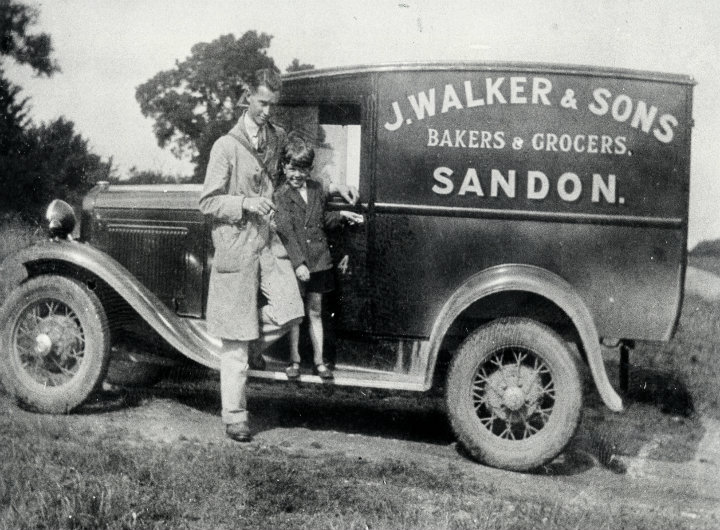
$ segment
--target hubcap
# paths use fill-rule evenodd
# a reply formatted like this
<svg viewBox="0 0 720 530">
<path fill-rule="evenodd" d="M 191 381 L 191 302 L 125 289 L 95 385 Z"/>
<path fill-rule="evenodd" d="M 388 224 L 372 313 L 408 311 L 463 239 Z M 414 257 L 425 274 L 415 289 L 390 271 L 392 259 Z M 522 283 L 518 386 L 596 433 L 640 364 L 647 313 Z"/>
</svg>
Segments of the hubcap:
<svg viewBox="0 0 720 530">
<path fill-rule="evenodd" d="M 472 384 L 472 400 L 478 419 L 483 426 L 494 435 L 507 440 L 520 440 L 529 438 L 542 430 L 549 420 L 555 403 L 555 386 L 551 372 L 543 360 L 532 351 L 522 347 L 506 347 L 498 350 L 492 354 L 478 368 Z"/>
<path fill-rule="evenodd" d="M 60 386 L 70 381 L 77 373 L 81 366 L 85 350 L 85 339 L 81 322 L 73 310 L 62 301 L 53 299 L 44 299 L 32 303 L 23 310 L 18 318 L 14 333 L 14 355 L 24 377 L 28 377 L 32 382 L 46 386 Z"/>
<path fill-rule="evenodd" d="M 35 351 L 38 355 L 44 355 L 48 353 L 52 348 L 52 341 L 48 335 L 44 333 L 40 333 L 36 338 L 36 342 Z"/>
<path fill-rule="evenodd" d="M 520 409 L 525 402 L 525 397 L 523 393 L 521 388 L 517 386 L 513 386 L 508 388 L 505 392 L 503 396 L 503 405 L 507 408 L 512 411 L 516 411 Z"/>
</svg>

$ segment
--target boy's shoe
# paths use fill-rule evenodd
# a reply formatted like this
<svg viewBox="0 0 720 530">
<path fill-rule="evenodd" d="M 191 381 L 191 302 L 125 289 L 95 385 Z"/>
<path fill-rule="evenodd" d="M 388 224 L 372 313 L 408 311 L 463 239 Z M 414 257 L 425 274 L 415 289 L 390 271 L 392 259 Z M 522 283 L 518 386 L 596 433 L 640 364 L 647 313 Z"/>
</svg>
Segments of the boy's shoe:
<svg viewBox="0 0 720 530">
<path fill-rule="evenodd" d="M 241 442 L 250 442 L 252 438 L 251 433 L 248 422 L 237 422 L 239 423 L 227 424 L 226 427 L 226 435 L 230 438 L 236 441 Z"/>
<path fill-rule="evenodd" d="M 333 379 L 333 372 L 324 364 L 322 363 L 315 366 L 315 371 L 319 376 L 323 380 L 328 380 Z"/>
<path fill-rule="evenodd" d="M 286 375 L 289 380 L 294 380 L 299 378 L 301 374 L 300 371 L 300 365 L 295 362 L 291 362 L 287 367 L 285 371 Z"/>
</svg>

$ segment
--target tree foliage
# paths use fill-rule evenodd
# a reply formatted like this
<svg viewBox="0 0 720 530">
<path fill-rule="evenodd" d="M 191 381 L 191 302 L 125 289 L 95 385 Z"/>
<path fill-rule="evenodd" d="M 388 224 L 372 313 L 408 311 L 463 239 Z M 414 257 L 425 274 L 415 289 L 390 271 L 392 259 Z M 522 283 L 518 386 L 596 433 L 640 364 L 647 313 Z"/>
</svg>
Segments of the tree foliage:
<svg viewBox="0 0 720 530">
<path fill-rule="evenodd" d="M 0 61 L 5 57 L 11 57 L 21 64 L 27 64 L 38 74 L 49 76 L 60 70 L 52 55 L 53 51 L 51 37 L 45 33 L 30 34 L 31 27 L 37 23 L 39 12 L 35 9 L 14 0 L 0 0 Z"/>
<path fill-rule="evenodd" d="M 297 58 L 294 58 L 290 65 L 288 66 L 286 70 L 288 73 L 315 69 L 314 65 L 305 63 L 301 63 Z"/>
<path fill-rule="evenodd" d="M 196 180 L 202 180 L 210 148 L 216 139 L 229 130 L 238 116 L 236 108 L 249 74 L 260 68 L 274 67 L 274 61 L 266 54 L 272 37 L 264 33 L 249 31 L 237 39 L 233 34 L 224 35 L 209 43 L 198 43 L 192 47 L 190 56 L 170 70 L 161 71 L 136 89 L 136 97 L 144 116 L 154 119 L 154 132 L 160 147 L 171 146 L 172 152 L 180 158 L 189 156 L 196 165 Z"/>
<path fill-rule="evenodd" d="M 38 217 L 52 198 L 62 198 L 77 204 L 82 196 L 94 183 L 98 177 L 107 175 L 110 171 L 110 164 L 101 162 L 100 157 L 90 152 L 87 141 L 74 132 L 74 123 L 62 117 L 48 124 L 34 125 L 29 117 L 28 98 L 22 98 L 21 88 L 7 79 L 1 67 L 2 60 L 9 57 L 20 63 L 29 65 L 39 75 L 49 76 L 60 70 L 52 54 L 52 44 L 50 36 L 44 33 L 34 34 L 29 31 L 37 21 L 38 11 L 21 3 L 11 0 L 0 0 L 0 189 L 0 211 L 15 211 L 28 218 Z"/>
</svg>

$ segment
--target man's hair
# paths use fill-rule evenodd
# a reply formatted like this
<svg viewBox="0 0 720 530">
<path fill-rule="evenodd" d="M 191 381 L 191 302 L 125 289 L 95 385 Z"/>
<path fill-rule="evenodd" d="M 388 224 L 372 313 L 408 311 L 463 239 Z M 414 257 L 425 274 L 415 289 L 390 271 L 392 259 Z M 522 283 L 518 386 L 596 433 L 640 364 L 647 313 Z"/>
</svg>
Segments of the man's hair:
<svg viewBox="0 0 720 530">
<path fill-rule="evenodd" d="M 288 137 L 287 142 L 284 147 L 281 157 L 281 161 L 283 165 L 288 164 L 300 169 L 310 169 L 313 165 L 315 154 L 313 147 L 305 139 L 298 135 L 291 133 Z"/>
<path fill-rule="evenodd" d="M 265 86 L 271 91 L 276 92 L 281 89 L 282 82 L 281 73 L 275 68 L 265 68 L 254 71 L 248 80 L 247 85 L 247 89 L 251 92 L 256 92 L 260 86 Z"/>
</svg>

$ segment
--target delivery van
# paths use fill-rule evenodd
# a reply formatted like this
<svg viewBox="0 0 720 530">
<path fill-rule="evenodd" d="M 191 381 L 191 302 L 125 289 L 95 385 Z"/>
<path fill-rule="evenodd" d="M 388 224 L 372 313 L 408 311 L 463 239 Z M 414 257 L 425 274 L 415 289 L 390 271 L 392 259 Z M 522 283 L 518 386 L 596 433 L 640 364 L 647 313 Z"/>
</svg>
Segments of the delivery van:
<svg viewBox="0 0 720 530">
<path fill-rule="evenodd" d="M 626 353 L 634 341 L 669 341 L 676 327 L 682 300 L 686 259 L 693 78 L 683 75 L 559 65 L 503 63 L 436 63 L 364 66 L 287 73 L 274 122 L 311 140 L 317 149 L 314 178 L 358 187 L 361 199 L 353 208 L 365 216 L 365 222 L 329 235 L 338 287 L 328 301 L 328 328 L 332 330 L 334 379 L 328 384 L 303 365 L 299 384 L 321 384 L 444 393 L 449 420 L 461 444 L 478 461 L 505 469 L 529 470 L 557 457 L 575 433 L 582 409 L 584 372 L 610 410 L 622 411 L 622 399 L 608 377 L 601 352 L 603 345 Z M 10 256 L 1 266 L 10 294 L 0 310 L 2 382 L 11 392 L 40 411 L 62 413 L 80 406 L 103 383 L 116 339 L 130 333 L 154 334 L 167 348 L 134 354 L 139 372 L 157 373 L 157 366 L 185 360 L 218 369 L 219 341 L 206 332 L 204 317 L 213 251 L 208 222 L 198 209 L 200 184 L 123 186 L 100 183 L 84 198 L 79 237 L 72 239 L 73 213 L 57 201 L 49 211 L 54 237 Z M 287 348 L 266 351 L 266 370 L 250 370 L 251 377 L 286 383 Z M 348 209 L 339 198 L 328 208 Z"/>
</svg>

